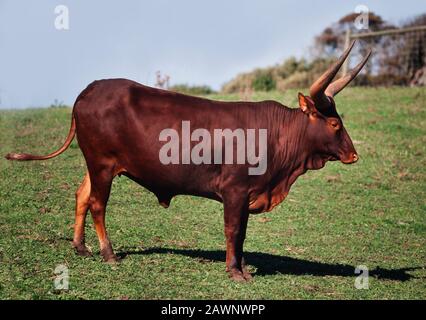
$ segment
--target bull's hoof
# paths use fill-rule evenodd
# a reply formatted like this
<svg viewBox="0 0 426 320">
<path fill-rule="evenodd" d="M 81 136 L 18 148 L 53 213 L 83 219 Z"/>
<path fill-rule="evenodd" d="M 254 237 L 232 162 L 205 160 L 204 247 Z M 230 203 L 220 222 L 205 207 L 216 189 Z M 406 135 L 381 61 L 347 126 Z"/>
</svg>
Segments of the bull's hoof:
<svg viewBox="0 0 426 320">
<path fill-rule="evenodd" d="M 108 264 L 116 264 L 121 260 L 115 255 L 111 256 L 107 258 L 104 258 L 104 262 Z"/>
<path fill-rule="evenodd" d="M 246 281 L 250 281 L 254 278 L 253 277 L 249 271 L 245 268 L 243 268 L 243 275 Z"/>
<path fill-rule="evenodd" d="M 92 256 L 92 254 L 87 247 L 83 244 L 75 245 L 73 243 L 73 247 L 77 255 L 81 256 L 86 257 Z"/>
<path fill-rule="evenodd" d="M 236 269 L 233 269 L 229 271 L 229 276 L 233 281 L 240 282 L 246 282 L 247 280 L 244 275 L 240 270 Z"/>
<path fill-rule="evenodd" d="M 103 261 L 110 264 L 114 264 L 118 263 L 120 259 L 111 251 L 110 252 L 109 250 L 105 252 L 101 251 L 101 256 L 103 257 Z"/>
<path fill-rule="evenodd" d="M 241 268 L 244 278 L 247 280 L 245 281 L 249 281 L 253 279 L 253 278 L 251 274 L 248 270 L 245 259 L 243 256 L 241 264 L 242 266 L 242 270 Z"/>
</svg>

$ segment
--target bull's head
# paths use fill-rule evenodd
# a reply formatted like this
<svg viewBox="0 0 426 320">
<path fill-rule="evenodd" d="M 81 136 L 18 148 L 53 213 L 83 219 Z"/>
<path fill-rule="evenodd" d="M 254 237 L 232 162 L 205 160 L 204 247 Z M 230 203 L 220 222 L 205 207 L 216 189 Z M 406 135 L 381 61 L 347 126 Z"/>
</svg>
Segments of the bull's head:
<svg viewBox="0 0 426 320">
<path fill-rule="evenodd" d="M 299 92 L 299 104 L 301 109 L 309 118 L 307 129 L 307 133 L 311 149 L 317 156 L 313 161 L 318 163 L 312 165 L 315 167 L 322 167 L 327 160 L 339 160 L 347 165 L 358 161 L 358 155 L 338 113 L 337 113 L 333 97 L 352 81 L 360 71 L 367 61 L 371 53 L 371 50 L 362 61 L 352 70 L 348 74 L 333 82 L 332 81 L 352 49 L 354 42 L 353 42 L 342 55 L 310 88 L 310 97 L 304 95 Z"/>
</svg>

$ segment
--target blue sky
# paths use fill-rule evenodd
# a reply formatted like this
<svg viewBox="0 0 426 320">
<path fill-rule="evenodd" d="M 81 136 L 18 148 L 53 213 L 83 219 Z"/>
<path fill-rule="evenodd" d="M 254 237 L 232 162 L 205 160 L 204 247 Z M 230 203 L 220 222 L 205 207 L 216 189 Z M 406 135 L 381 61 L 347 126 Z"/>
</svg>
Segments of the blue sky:
<svg viewBox="0 0 426 320">
<path fill-rule="evenodd" d="M 306 56 L 315 35 L 344 15 L 354 11 L 356 5 L 363 4 L 386 20 L 397 23 L 414 15 L 426 12 L 426 1 L 414 0 L 396 1 L 392 0 L 350 1 L 332 0 L 324 1 L 302 0 L 297 1 L 271 0 L 227 0 L 206 1 L 198 0 L 112 1 L 56 0 L 27 1 L 17 0 L 0 0 L 0 108 L 17 108 L 47 106 L 56 99 L 72 105 L 79 92 L 95 79 L 118 77 L 129 78 L 148 85 L 155 84 L 155 73 L 158 69 L 171 76 L 171 83 L 206 84 L 216 89 L 239 72 L 248 71 L 255 67 L 271 65 L 291 56 Z M 62 3 L 69 8 L 70 30 L 57 30 L 54 25 L 55 17 L 54 8 Z"/>
</svg>

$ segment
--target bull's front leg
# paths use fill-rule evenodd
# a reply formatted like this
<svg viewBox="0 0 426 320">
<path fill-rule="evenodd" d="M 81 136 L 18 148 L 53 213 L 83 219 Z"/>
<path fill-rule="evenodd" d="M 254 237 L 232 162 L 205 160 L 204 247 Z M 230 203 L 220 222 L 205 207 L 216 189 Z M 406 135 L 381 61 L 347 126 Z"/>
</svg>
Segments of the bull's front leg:
<svg viewBox="0 0 426 320">
<path fill-rule="evenodd" d="M 248 212 L 248 203 L 246 197 L 236 196 L 231 196 L 224 198 L 224 215 L 225 225 L 226 247 L 226 270 L 232 279 L 238 281 L 245 281 L 251 279 L 251 274 L 247 271 L 243 257 L 243 245 L 245 238 L 249 213 Z"/>
</svg>

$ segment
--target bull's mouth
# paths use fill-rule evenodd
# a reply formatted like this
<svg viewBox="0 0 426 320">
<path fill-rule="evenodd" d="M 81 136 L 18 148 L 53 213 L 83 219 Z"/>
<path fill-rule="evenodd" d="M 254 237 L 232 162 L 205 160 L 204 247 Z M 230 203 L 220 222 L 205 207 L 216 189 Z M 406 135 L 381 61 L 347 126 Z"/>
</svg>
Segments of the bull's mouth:
<svg viewBox="0 0 426 320">
<path fill-rule="evenodd" d="M 352 164 L 358 161 L 359 157 L 357 154 L 357 153 L 354 152 L 344 157 L 340 157 L 340 161 L 345 164 Z"/>
<path fill-rule="evenodd" d="M 326 161 L 340 161 L 345 164 L 352 164 L 358 161 L 359 157 L 356 153 L 351 153 L 348 155 L 342 156 L 330 155 L 326 157 L 325 156 Z"/>
<path fill-rule="evenodd" d="M 353 157 L 348 160 L 345 158 L 343 158 L 337 155 L 324 154 L 320 154 L 311 158 L 310 166 L 308 166 L 312 169 L 319 169 L 323 168 L 328 161 L 341 161 L 342 163 L 349 164 L 356 162 L 359 159 L 354 160 Z M 356 157 L 357 159 L 357 155 L 355 153 Z"/>
</svg>

